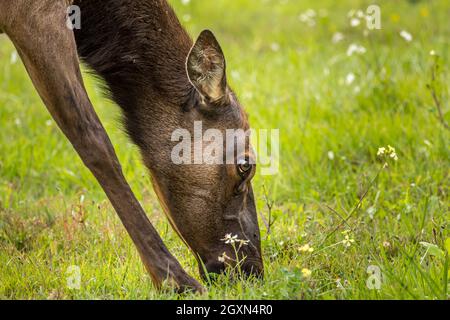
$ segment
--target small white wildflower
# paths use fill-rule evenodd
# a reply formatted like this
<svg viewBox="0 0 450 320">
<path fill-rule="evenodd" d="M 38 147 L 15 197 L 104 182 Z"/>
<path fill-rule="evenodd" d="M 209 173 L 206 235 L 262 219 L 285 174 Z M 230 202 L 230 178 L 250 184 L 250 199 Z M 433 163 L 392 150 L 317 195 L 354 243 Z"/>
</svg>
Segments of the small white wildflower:
<svg viewBox="0 0 450 320">
<path fill-rule="evenodd" d="M 436 54 L 435 50 L 431 50 L 429 54 L 432 56 L 435 56 Z"/>
<path fill-rule="evenodd" d="M 231 73 L 231 77 L 234 79 L 239 80 L 241 77 L 239 71 L 235 70 L 232 70 Z"/>
<path fill-rule="evenodd" d="M 316 15 L 316 13 L 314 9 L 307 9 L 305 12 L 306 15 L 310 17 L 315 17 Z"/>
<path fill-rule="evenodd" d="M 378 149 L 377 156 L 379 156 L 384 155 L 386 151 L 386 148 L 385 147 L 381 147 Z"/>
<path fill-rule="evenodd" d="M 352 43 L 354 44 L 350 44 L 350 45 L 347 50 L 347 56 L 352 56 L 354 54 L 362 54 L 366 53 L 366 49 L 362 46 L 357 44 Z"/>
<path fill-rule="evenodd" d="M 16 64 L 18 60 L 18 55 L 17 51 L 13 51 L 11 54 L 10 59 L 10 63 L 12 64 Z"/>
<path fill-rule="evenodd" d="M 356 16 L 359 18 L 364 18 L 365 16 L 364 12 L 361 10 L 357 10 L 356 12 Z"/>
<path fill-rule="evenodd" d="M 378 149 L 377 156 L 380 157 L 385 156 L 390 158 L 394 160 L 394 161 L 398 161 L 398 157 L 396 151 L 396 149 L 389 145 L 388 144 L 387 148 L 383 147 L 381 147 Z M 386 164 L 385 167 L 387 167 Z"/>
<path fill-rule="evenodd" d="M 389 145 L 388 146 L 388 150 L 387 152 L 390 157 L 396 161 L 398 160 L 398 156 L 397 156 L 395 148 L 394 148 Z"/>
<path fill-rule="evenodd" d="M 305 253 L 312 253 L 314 250 L 315 249 L 308 244 L 306 244 L 298 248 L 299 251 Z"/>
<path fill-rule="evenodd" d="M 250 240 L 238 239 L 238 235 L 234 235 L 234 236 L 230 233 L 225 235 L 224 239 L 221 239 L 221 241 L 223 241 L 227 244 L 232 244 L 239 243 L 239 247 L 245 246 L 249 244 Z"/>
<path fill-rule="evenodd" d="M 312 9 L 308 9 L 303 13 L 299 15 L 299 19 L 300 21 L 305 23 L 309 26 L 312 27 L 316 25 L 315 16 L 316 18 L 316 12 Z"/>
<path fill-rule="evenodd" d="M 219 258 L 218 256 L 218 261 L 223 263 L 227 261 L 227 260 L 231 260 L 231 258 L 227 256 L 227 255 L 224 251 L 221 256 L 220 254 Z"/>
<path fill-rule="evenodd" d="M 332 39 L 332 43 L 337 43 L 343 40 L 344 39 L 344 35 L 340 32 L 336 32 L 335 34 L 334 32 Z"/>
<path fill-rule="evenodd" d="M 339 278 L 337 279 L 336 280 L 336 286 L 337 288 L 345 291 L 345 289 L 341 282 L 341 279 Z"/>
<path fill-rule="evenodd" d="M 372 221 L 374 218 L 374 216 L 377 210 L 375 206 L 372 206 L 367 209 L 367 213 Z"/>
<path fill-rule="evenodd" d="M 335 159 L 335 155 L 333 151 L 329 150 L 331 151 L 328 151 L 327 155 L 328 155 L 329 160 L 333 160 Z"/>
<path fill-rule="evenodd" d="M 274 43 L 271 44 L 271 50 L 275 52 L 278 52 L 280 50 L 280 46 L 279 44 L 274 42 Z"/>
<path fill-rule="evenodd" d="M 344 240 L 341 242 L 343 243 L 345 247 L 350 247 L 355 241 L 353 238 L 352 240 L 348 234 L 347 233 L 344 237 Z"/>
<path fill-rule="evenodd" d="M 360 19 L 356 18 L 352 18 L 350 21 L 350 25 L 353 27 L 355 27 L 359 26 L 361 22 L 360 23 Z"/>
<path fill-rule="evenodd" d="M 345 81 L 347 85 L 351 85 L 354 81 L 356 77 L 355 76 L 353 73 L 349 73 L 348 75 L 347 73 L 346 79 Z"/>
<path fill-rule="evenodd" d="M 413 36 L 408 32 L 404 30 L 403 29 L 400 33 L 400 35 L 405 41 L 409 42 L 413 40 Z"/>
<path fill-rule="evenodd" d="M 240 245 L 240 246 L 244 246 L 248 245 L 250 241 L 248 240 L 238 239 L 238 241 Z"/>
<path fill-rule="evenodd" d="M 221 239 L 221 241 L 223 241 L 227 244 L 233 244 L 237 241 L 237 237 L 239 236 L 235 235 L 234 236 L 230 233 L 225 235 L 224 239 Z"/>
<path fill-rule="evenodd" d="M 303 13 L 299 15 L 299 20 L 303 22 L 309 22 L 307 21 L 311 18 L 308 16 L 304 13 Z"/>
<path fill-rule="evenodd" d="M 244 99 L 252 99 L 254 95 L 253 94 L 252 92 L 247 91 L 245 92 L 244 92 L 242 96 L 243 96 Z"/>
</svg>

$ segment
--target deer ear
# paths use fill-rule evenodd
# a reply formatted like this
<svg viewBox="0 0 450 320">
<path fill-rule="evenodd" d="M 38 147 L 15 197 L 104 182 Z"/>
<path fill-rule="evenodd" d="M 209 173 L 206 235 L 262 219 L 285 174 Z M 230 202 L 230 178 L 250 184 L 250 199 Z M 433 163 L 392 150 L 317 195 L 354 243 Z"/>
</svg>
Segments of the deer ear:
<svg viewBox="0 0 450 320">
<path fill-rule="evenodd" d="M 220 46 L 217 40 L 212 32 L 208 30 L 204 30 L 200 35 L 191 50 L 188 56 L 186 66 L 188 76 L 190 81 L 194 86 L 203 96 L 212 101 L 217 101 L 225 96 L 227 84 L 226 77 L 226 63 L 224 55 Z"/>
</svg>

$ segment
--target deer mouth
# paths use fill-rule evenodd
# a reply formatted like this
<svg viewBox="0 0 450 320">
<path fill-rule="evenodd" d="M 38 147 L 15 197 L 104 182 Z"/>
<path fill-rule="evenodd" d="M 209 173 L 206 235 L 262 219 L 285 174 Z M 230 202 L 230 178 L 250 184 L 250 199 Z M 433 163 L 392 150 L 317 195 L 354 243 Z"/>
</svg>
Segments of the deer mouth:
<svg viewBox="0 0 450 320">
<path fill-rule="evenodd" d="M 264 279 L 264 269 L 263 264 L 261 259 L 253 258 L 247 258 L 238 265 L 234 267 L 224 262 L 217 260 L 205 263 L 204 268 L 200 267 L 200 274 L 204 280 L 211 279 L 211 276 L 218 275 L 227 273 L 227 271 L 231 271 L 230 274 L 233 279 L 237 280 L 243 278 L 248 278 L 253 277 L 257 279 Z"/>
</svg>

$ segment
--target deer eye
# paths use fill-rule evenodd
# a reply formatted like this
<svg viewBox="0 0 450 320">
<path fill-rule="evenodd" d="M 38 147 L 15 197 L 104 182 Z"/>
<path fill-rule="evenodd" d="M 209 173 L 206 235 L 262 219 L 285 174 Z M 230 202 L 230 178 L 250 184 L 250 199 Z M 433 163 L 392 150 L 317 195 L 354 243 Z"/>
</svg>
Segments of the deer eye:
<svg viewBox="0 0 450 320">
<path fill-rule="evenodd" d="M 248 159 L 243 159 L 239 161 L 237 167 L 238 171 L 241 176 L 245 176 L 252 170 L 252 166 L 249 161 Z"/>
</svg>

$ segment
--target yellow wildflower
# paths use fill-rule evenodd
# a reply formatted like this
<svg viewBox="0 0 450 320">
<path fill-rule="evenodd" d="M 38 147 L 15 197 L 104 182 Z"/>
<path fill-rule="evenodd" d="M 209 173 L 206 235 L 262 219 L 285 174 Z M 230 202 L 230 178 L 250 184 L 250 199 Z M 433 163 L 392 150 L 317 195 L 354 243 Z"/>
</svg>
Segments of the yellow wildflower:
<svg viewBox="0 0 450 320">
<path fill-rule="evenodd" d="M 305 278 L 310 278 L 312 274 L 312 271 L 311 270 L 307 268 L 304 268 L 300 271 L 302 272 L 302 276 Z"/>
</svg>

